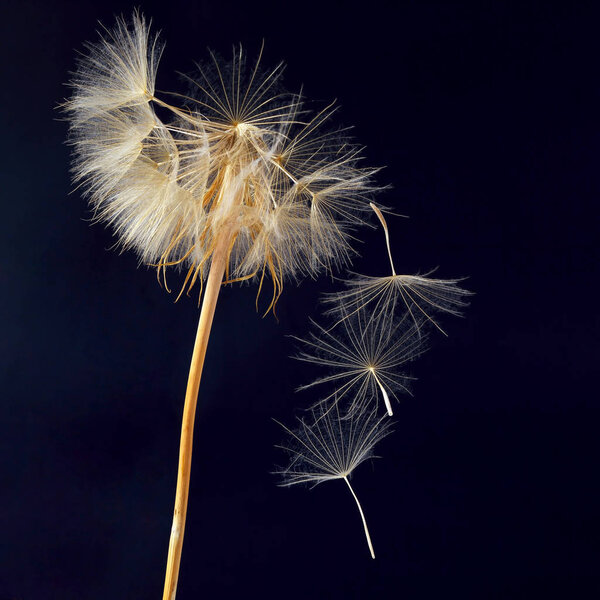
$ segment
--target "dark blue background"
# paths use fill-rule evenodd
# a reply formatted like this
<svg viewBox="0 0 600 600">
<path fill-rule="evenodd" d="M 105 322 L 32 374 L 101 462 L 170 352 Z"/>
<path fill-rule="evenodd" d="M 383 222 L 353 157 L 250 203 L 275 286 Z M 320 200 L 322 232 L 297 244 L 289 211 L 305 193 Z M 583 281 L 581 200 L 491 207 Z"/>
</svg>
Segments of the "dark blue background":
<svg viewBox="0 0 600 600">
<path fill-rule="evenodd" d="M 336 123 L 352 125 L 371 165 L 385 165 L 378 182 L 394 186 L 378 199 L 411 219 L 390 219 L 396 265 L 407 273 L 439 266 L 439 277 L 470 276 L 467 286 L 476 293 L 465 319 L 443 321 L 450 338 L 435 337 L 433 349 L 415 364 L 415 397 L 397 406 L 395 432 L 377 448 L 382 458 L 359 467 L 353 482 L 367 514 L 378 559 L 370 560 L 355 506 L 343 483 L 332 482 L 311 490 L 277 488 L 270 471 L 284 460 L 274 446 L 282 437 L 271 416 L 288 422 L 314 398 L 292 390 L 312 377 L 311 369 L 288 358 L 295 346 L 286 334 L 304 335 L 310 316 L 318 316 L 318 293 L 337 288 L 327 279 L 287 285 L 278 307 L 279 321 L 255 314 L 253 286 L 225 288 L 219 303 L 200 394 L 190 500 L 178 598 L 505 598 L 596 597 L 599 591 L 598 436 L 598 200 L 600 193 L 600 48 L 595 3 L 409 2 L 379 3 L 203 2 L 142 2 L 167 44 L 158 73 L 158 89 L 181 90 L 175 70 L 189 71 L 210 46 L 225 55 L 240 40 L 253 53 L 265 38 L 267 65 L 285 59 L 287 86 L 323 103 L 337 97 L 342 107 Z M 198 313 L 194 300 L 173 301 L 133 256 L 108 250 L 115 240 L 102 226 L 90 226 L 88 209 L 70 183 L 66 127 L 55 107 L 69 92 L 64 86 L 84 41 L 96 39 L 97 18 L 107 25 L 133 5 L 108 2 L 5 2 L 0 27 L 2 54 L 0 281 L 2 292 L 0 462 L 0 600 L 160 599 L 174 494 L 182 402 Z M 380 232 L 363 231 L 356 271 L 384 273 L 386 257 Z"/>
</svg>

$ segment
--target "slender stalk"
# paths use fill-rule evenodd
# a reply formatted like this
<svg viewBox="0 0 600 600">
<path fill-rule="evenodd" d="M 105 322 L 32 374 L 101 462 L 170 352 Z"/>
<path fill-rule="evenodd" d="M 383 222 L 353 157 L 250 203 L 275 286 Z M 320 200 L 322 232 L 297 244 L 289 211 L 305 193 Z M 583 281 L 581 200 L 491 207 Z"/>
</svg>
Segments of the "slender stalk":
<svg viewBox="0 0 600 600">
<path fill-rule="evenodd" d="M 380 221 L 383 227 L 385 235 L 388 254 L 392 271 L 392 274 L 395 278 L 396 274 L 392 258 L 391 250 L 390 245 L 389 233 L 386 221 L 381 211 L 375 204 L 371 202 L 370 205 L 372 209 L 376 214 Z"/>
<path fill-rule="evenodd" d="M 364 514 L 358 498 L 355 493 L 347 477 L 345 475 L 343 478 L 348 486 L 355 500 L 359 510 L 362 520 L 367 541 L 370 552 L 373 559 L 375 559 L 374 551 L 369 532 Z"/>
<path fill-rule="evenodd" d="M 169 545 L 163 600 L 175 600 L 183 542 L 189 491 L 195 414 L 199 387 L 214 313 L 228 258 L 228 252 L 231 241 L 231 233 L 225 230 L 218 241 L 212 256 L 212 262 L 205 289 L 189 374 L 182 421 L 177 485 L 173 520 Z"/>
</svg>

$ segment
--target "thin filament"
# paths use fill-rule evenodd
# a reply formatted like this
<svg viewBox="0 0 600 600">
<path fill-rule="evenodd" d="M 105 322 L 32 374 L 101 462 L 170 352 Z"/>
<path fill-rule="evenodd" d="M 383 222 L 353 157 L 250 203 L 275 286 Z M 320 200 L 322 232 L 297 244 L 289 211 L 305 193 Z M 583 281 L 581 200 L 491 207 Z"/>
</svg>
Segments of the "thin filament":
<svg viewBox="0 0 600 600">
<path fill-rule="evenodd" d="M 355 493 L 347 477 L 345 475 L 343 478 L 348 486 L 355 500 L 359 510 L 363 524 L 364 529 L 368 545 L 372 558 L 375 559 L 374 551 L 369 532 L 364 514 L 358 498 Z"/>
<path fill-rule="evenodd" d="M 390 246 L 389 233 L 386 221 L 381 211 L 375 204 L 371 202 L 370 205 L 373 210 L 379 219 L 383 227 L 385 235 L 388 254 L 392 271 L 392 275 L 396 277 L 396 274 L 392 258 Z"/>
</svg>

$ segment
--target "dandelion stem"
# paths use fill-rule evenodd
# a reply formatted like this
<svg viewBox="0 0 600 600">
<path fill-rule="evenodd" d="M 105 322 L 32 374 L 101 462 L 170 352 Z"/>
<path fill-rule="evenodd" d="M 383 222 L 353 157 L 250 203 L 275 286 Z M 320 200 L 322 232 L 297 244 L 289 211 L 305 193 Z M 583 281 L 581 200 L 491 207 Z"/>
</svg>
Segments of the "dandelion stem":
<svg viewBox="0 0 600 600">
<path fill-rule="evenodd" d="M 183 542 L 189 491 L 193 440 L 193 432 L 198 392 L 214 313 L 228 258 L 228 252 L 231 244 L 232 232 L 226 229 L 220 236 L 212 256 L 212 262 L 206 285 L 188 378 L 182 422 L 177 483 L 174 513 L 168 553 L 163 600 L 175 600 Z"/>
<path fill-rule="evenodd" d="M 362 520 L 367 541 L 372 558 L 375 559 L 375 555 L 366 521 L 362 508 L 358 499 L 347 477 L 345 475 L 343 478 L 348 486 L 355 500 L 359 510 Z"/>
<path fill-rule="evenodd" d="M 381 211 L 375 204 L 371 202 L 370 206 L 376 214 L 380 221 L 383 227 L 385 235 L 388 254 L 392 271 L 392 274 L 395 278 L 396 274 L 391 253 L 389 234 L 387 223 Z"/>
</svg>

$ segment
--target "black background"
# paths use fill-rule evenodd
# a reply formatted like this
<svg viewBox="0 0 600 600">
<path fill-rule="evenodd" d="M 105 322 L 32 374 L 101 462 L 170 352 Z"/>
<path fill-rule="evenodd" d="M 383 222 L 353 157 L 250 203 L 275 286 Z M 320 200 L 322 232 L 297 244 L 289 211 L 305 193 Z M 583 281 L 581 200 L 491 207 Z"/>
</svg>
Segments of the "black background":
<svg viewBox="0 0 600 600">
<path fill-rule="evenodd" d="M 598 15 L 593 3 L 409 2 L 390 4 L 171 1 L 140 4 L 167 44 L 158 72 L 157 89 L 181 90 L 175 70 L 189 71 L 210 47 L 227 56 L 233 43 L 242 42 L 252 55 L 265 38 L 265 64 L 287 61 L 286 86 L 324 104 L 336 97 L 342 107 L 335 124 L 352 125 L 370 165 L 385 166 L 377 182 L 394 186 L 377 198 L 411 219 L 390 218 L 396 265 L 408 273 L 439 266 L 440 277 L 469 276 L 466 286 L 476 293 L 464 319 L 444 319 L 450 337 L 435 336 L 433 349 L 415 364 L 415 396 L 396 407 L 395 432 L 377 448 L 382 458 L 362 465 L 352 478 L 368 518 L 378 559 L 370 560 L 355 505 L 341 481 L 311 489 L 278 489 L 270 472 L 285 459 L 274 446 L 283 437 L 272 417 L 288 422 L 315 398 L 292 390 L 315 374 L 289 358 L 295 347 L 288 334 L 304 335 L 310 316 L 319 316 L 318 294 L 340 285 L 325 278 L 287 286 L 278 306 L 279 322 L 254 311 L 255 286 L 224 288 L 218 307 L 200 394 L 190 500 L 178 598 L 595 598 L 600 588 L 597 443 L 598 405 L 597 212 L 600 156 Z M 66 127 L 55 107 L 69 92 L 64 85 L 84 40 L 96 40 L 97 19 L 110 26 L 118 13 L 130 14 L 132 5 L 107 1 L 61 3 L 7 1 L 0 21 L 2 50 L 2 217 L 0 222 L 2 311 L 0 471 L 0 600 L 161 598 L 174 492 L 182 402 L 198 313 L 193 298 L 177 302 L 157 285 L 153 271 L 138 267 L 135 255 L 111 252 L 112 234 L 100 225 L 90 226 L 87 206 L 70 184 Z M 381 232 L 364 230 L 354 269 L 376 275 L 386 271 L 386 259 Z"/>
</svg>

